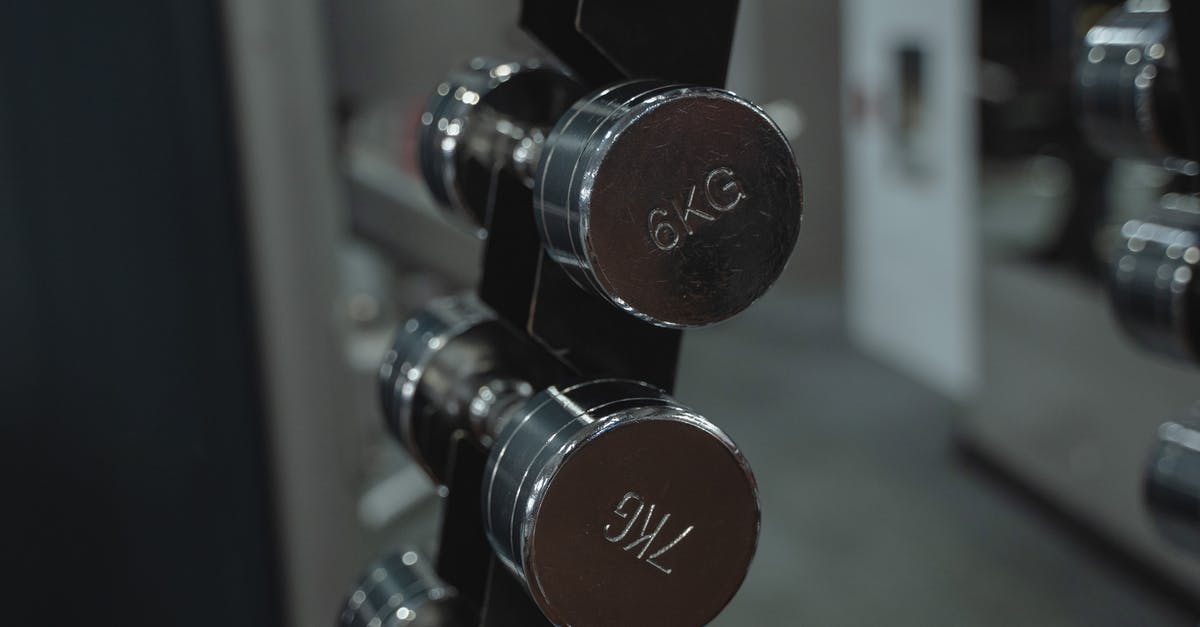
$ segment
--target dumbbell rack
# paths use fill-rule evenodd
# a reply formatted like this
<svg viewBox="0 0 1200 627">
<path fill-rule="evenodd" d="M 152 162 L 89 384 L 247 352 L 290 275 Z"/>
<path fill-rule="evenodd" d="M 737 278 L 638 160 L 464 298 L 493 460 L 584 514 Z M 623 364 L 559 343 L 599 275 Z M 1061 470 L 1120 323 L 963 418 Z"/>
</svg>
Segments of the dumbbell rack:
<svg viewBox="0 0 1200 627">
<path fill-rule="evenodd" d="M 542 248 L 532 212 L 530 189 L 502 180 L 494 196 L 478 294 L 504 320 L 548 348 L 581 376 L 614 375 L 646 381 L 669 391 L 673 389 L 682 331 L 658 327 L 643 322 L 580 290 Z M 696 3 L 679 0 L 524 0 L 519 24 L 591 89 L 623 79 L 649 77 L 722 88 L 728 67 L 738 5 L 737 0 Z M 448 491 L 444 506 L 437 561 L 438 575 L 480 609 L 480 627 L 524 627 L 549 624 L 520 584 L 496 559 L 486 538 L 480 513 L 481 481 L 488 452 L 466 437 L 455 441 L 446 472 Z"/>
</svg>

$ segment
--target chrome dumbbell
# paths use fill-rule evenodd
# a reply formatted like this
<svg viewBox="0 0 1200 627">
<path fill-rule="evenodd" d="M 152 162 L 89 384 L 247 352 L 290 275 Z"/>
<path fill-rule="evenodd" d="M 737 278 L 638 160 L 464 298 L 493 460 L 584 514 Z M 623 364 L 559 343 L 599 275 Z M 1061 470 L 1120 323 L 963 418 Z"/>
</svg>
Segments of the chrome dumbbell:
<svg viewBox="0 0 1200 627">
<path fill-rule="evenodd" d="M 473 627 L 477 624 L 474 610 L 458 596 L 456 591 L 439 580 L 430 561 L 415 550 L 403 550 L 390 553 L 370 565 L 346 600 L 337 623 L 338 627 Z"/>
<path fill-rule="evenodd" d="M 584 91 L 580 85 L 561 71 L 543 66 L 537 62 L 511 63 L 476 57 L 466 67 L 453 72 L 437 86 L 421 116 L 421 127 L 418 143 L 418 158 L 423 178 L 434 200 L 442 207 L 480 226 L 487 224 L 496 175 L 515 174 L 529 180 L 536 163 L 536 151 L 532 149 L 543 141 L 545 132 Z"/>
<path fill-rule="evenodd" d="M 570 91 L 570 78 L 532 80 L 550 70 L 479 61 L 439 87 L 422 119 L 424 126 L 420 150 L 428 185 L 440 201 L 483 219 L 491 210 L 495 177 L 503 174 L 520 180 L 532 190 L 534 211 L 544 248 L 579 285 L 643 320 L 665 327 L 702 326 L 732 317 L 766 292 L 782 272 L 798 237 L 803 203 L 801 177 L 788 141 L 762 109 L 726 90 L 642 80 L 616 84 L 565 105 L 555 122 L 543 124 Z M 492 102 L 512 100 L 514 91 L 522 94 L 523 102 L 554 102 L 532 115 L 513 115 L 513 107 L 499 108 Z M 510 87 L 529 73 L 525 88 Z M 469 176 L 468 168 L 491 177 Z M 455 193 L 440 193 L 439 189 L 461 189 Z"/>
<path fill-rule="evenodd" d="M 565 366 L 523 336 L 513 332 L 472 294 L 437 300 L 403 323 L 380 368 L 381 400 L 388 429 L 438 483 L 444 482 L 449 444 L 457 432 L 467 432 L 487 447 L 499 427 L 493 421 L 534 394 L 534 385 L 546 385 L 565 376 Z"/>
<path fill-rule="evenodd" d="M 634 381 L 611 379 L 552 385 L 538 392 L 518 374 L 523 366 L 490 357 L 471 365 L 452 355 L 483 354 L 477 347 L 462 351 L 457 345 L 477 343 L 482 334 L 472 329 L 504 330 L 473 297 L 439 302 L 404 326 L 380 373 L 390 427 L 398 434 L 467 432 L 491 449 L 482 480 L 482 514 L 489 541 L 503 563 L 520 579 L 547 618 L 559 625 L 704 625 L 715 617 L 739 588 L 758 543 L 759 511 L 755 479 L 739 450 L 717 427 L 654 387 Z M 420 458 L 434 447 L 410 437 L 409 448 Z"/>
<path fill-rule="evenodd" d="M 1128 3 L 1112 10 L 1087 32 L 1078 62 L 1076 76 L 1083 126 L 1093 144 L 1102 152 L 1113 157 L 1138 158 L 1154 161 L 1180 161 L 1183 154 L 1181 126 L 1183 119 L 1180 103 L 1176 54 L 1171 35 L 1171 21 L 1162 3 L 1144 3 L 1147 8 L 1138 8 Z"/>
<path fill-rule="evenodd" d="M 1164 423 L 1158 428 L 1145 478 L 1145 492 L 1147 503 L 1162 534 L 1178 546 L 1200 557 L 1200 422 L 1193 413 L 1190 417 Z"/>
<path fill-rule="evenodd" d="M 1200 202 L 1190 195 L 1166 194 L 1159 209 L 1145 217 L 1128 221 L 1122 226 L 1120 245 L 1113 259 L 1110 293 L 1117 321 L 1142 346 L 1158 353 L 1192 361 L 1200 360 L 1200 289 L 1197 284 L 1200 279 Z"/>
</svg>

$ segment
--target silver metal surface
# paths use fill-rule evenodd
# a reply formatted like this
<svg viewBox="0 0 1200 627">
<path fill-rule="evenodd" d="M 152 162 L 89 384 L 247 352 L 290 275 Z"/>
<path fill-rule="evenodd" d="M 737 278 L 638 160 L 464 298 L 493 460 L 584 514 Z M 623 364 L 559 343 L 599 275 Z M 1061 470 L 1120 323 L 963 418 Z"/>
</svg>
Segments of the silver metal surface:
<svg viewBox="0 0 1200 627">
<path fill-rule="evenodd" d="M 494 200 L 495 178 L 512 165 L 525 180 L 537 157 L 537 145 L 543 136 L 540 127 L 550 125 L 580 93 L 578 85 L 562 71 L 541 65 L 536 59 L 522 63 L 476 58 L 466 68 L 452 72 L 448 78 L 436 87 L 420 119 L 419 158 L 422 174 L 436 203 L 481 226 L 488 224 L 491 204 Z"/>
<path fill-rule="evenodd" d="M 1159 209 L 1148 217 L 1127 221 L 1121 228 L 1121 246 L 1113 262 L 1111 296 L 1117 319 L 1125 330 L 1144 347 L 1159 353 L 1186 360 L 1195 360 L 1199 357 L 1196 333 L 1198 318 L 1197 304 L 1200 266 L 1200 204 L 1195 197 L 1168 193 Z"/>
<path fill-rule="evenodd" d="M 1115 8 L 1087 32 L 1078 63 L 1077 78 L 1083 125 L 1093 144 L 1104 153 L 1114 157 L 1137 158 L 1159 161 L 1177 154 L 1176 138 L 1178 90 L 1173 81 L 1176 63 L 1170 19 L 1162 2 L 1145 10 L 1131 9 L 1128 5 Z"/>
<path fill-rule="evenodd" d="M 1162 424 L 1157 430 L 1147 469 L 1145 489 L 1148 503 L 1159 531 L 1175 545 L 1200 558 L 1200 418 L 1194 405 L 1188 416 Z"/>
<path fill-rule="evenodd" d="M 609 87 L 577 102 L 559 121 L 548 138 L 540 160 L 534 190 L 535 213 L 546 250 L 578 284 L 641 319 L 668 328 L 701 326 L 724 320 L 745 309 L 772 285 L 784 268 L 798 237 L 802 208 L 802 181 L 789 144 L 776 125 L 755 105 L 725 90 L 635 80 Z"/>
<path fill-rule="evenodd" d="M 487 225 L 499 176 L 512 176 L 534 188 L 534 210 L 546 249 L 577 283 L 643 320 L 666 327 L 702 326 L 723 320 L 743 310 L 766 291 L 782 272 L 798 237 L 802 207 L 802 182 L 787 138 L 761 109 L 725 90 L 640 81 L 619 84 L 576 102 L 564 115 L 564 100 L 577 86 L 563 74 L 542 67 L 475 59 L 468 70 L 457 72 L 437 87 L 421 120 L 420 160 L 422 172 L 436 201 Z M 557 118 L 557 124 L 547 138 L 544 127 Z"/>
<path fill-rule="evenodd" d="M 347 597 L 338 622 L 338 627 L 469 627 L 474 625 L 472 612 L 458 597 L 457 592 L 438 579 L 432 562 L 415 550 L 408 549 L 389 553 L 369 566 L 353 590 Z"/>
<path fill-rule="evenodd" d="M 428 386 L 438 383 L 424 379 L 430 362 L 450 341 L 482 323 L 495 319 L 495 314 L 472 294 L 468 294 L 436 300 L 405 322 L 397 334 L 393 346 L 386 354 L 379 370 L 381 401 L 388 426 L 400 442 L 411 451 L 418 451 L 419 447 L 414 434 L 413 421 L 418 389 L 423 382 Z"/>
<path fill-rule="evenodd" d="M 515 412 L 495 441 L 485 474 L 483 505 L 486 532 L 500 559 L 523 581 L 545 615 L 558 625 L 703 625 L 712 620 L 737 593 L 757 546 L 760 517 L 755 479 L 739 450 L 718 428 L 649 385 L 631 381 L 602 380 L 542 391 Z"/>
<path fill-rule="evenodd" d="M 499 557 L 526 585 L 538 606 L 554 623 L 568 625 L 656 624 L 703 625 L 717 615 L 739 589 L 755 551 L 759 530 L 758 486 L 742 454 L 722 431 L 654 387 L 633 380 L 605 379 L 566 386 L 550 386 L 531 398 L 532 382 L 568 377 L 558 362 L 498 321 L 471 295 L 439 301 L 404 324 L 380 371 L 384 408 L 393 430 L 436 480 L 442 481 L 450 443 L 461 432 L 492 448 L 484 471 L 482 512 L 486 532 Z"/>
<path fill-rule="evenodd" d="M 511 407 L 533 395 L 532 381 L 543 385 L 565 373 L 565 367 L 546 351 L 510 329 L 472 293 L 439 299 L 402 324 L 379 370 L 380 398 L 387 427 L 435 481 L 442 483 L 453 436 L 461 431 L 488 446 Z"/>
</svg>

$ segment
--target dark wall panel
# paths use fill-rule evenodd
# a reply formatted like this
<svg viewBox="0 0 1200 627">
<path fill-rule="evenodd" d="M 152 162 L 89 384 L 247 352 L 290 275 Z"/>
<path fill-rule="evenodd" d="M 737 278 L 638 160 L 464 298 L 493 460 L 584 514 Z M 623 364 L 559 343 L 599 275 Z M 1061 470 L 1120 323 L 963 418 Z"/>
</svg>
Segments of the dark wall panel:
<svg viewBox="0 0 1200 627">
<path fill-rule="evenodd" d="M 153 3 L 59 3 L 32 0 L 0 3 L 0 375 L 0 457 L 4 468 L 0 505 L 1 623 L 12 625 L 62 624 L 117 625 L 277 625 L 277 572 L 266 475 L 265 439 L 254 351 L 253 322 L 217 3 L 177 1 Z"/>
</svg>

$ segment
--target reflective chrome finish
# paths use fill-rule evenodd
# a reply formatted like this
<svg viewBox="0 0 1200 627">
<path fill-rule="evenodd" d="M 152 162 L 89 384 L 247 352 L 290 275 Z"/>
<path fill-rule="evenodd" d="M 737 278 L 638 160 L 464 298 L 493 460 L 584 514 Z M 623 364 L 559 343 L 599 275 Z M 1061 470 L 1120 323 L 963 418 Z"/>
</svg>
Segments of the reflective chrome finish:
<svg viewBox="0 0 1200 627">
<path fill-rule="evenodd" d="M 1160 209 L 1147 217 L 1126 222 L 1121 228 L 1121 245 L 1114 258 L 1110 293 L 1117 319 L 1125 330 L 1137 341 L 1148 349 L 1181 359 L 1194 360 L 1200 358 L 1200 345 L 1195 335 L 1200 319 L 1197 282 L 1200 277 L 1200 204 L 1195 197 L 1168 193 Z"/>
<path fill-rule="evenodd" d="M 468 71 L 457 72 L 438 87 L 423 116 L 420 156 L 424 177 L 438 202 L 487 225 L 499 177 L 512 177 L 533 189 L 535 214 L 545 248 L 575 282 L 643 320 L 665 327 L 703 326 L 729 318 L 749 306 L 771 286 L 783 270 L 799 236 L 803 199 L 801 178 L 788 139 L 759 107 L 725 90 L 638 80 L 614 85 L 568 105 L 579 93 L 578 85 L 563 74 L 536 66 L 476 59 Z"/>
<path fill-rule="evenodd" d="M 716 617 L 740 586 L 756 549 L 760 518 L 755 479 L 739 450 L 719 429 L 652 386 L 630 381 L 604 380 L 542 391 L 516 411 L 497 438 L 485 474 L 483 513 L 490 542 L 504 563 L 523 580 L 547 618 L 559 625 L 704 625 Z"/>
<path fill-rule="evenodd" d="M 1159 528 L 1165 536 L 1179 546 L 1200 556 L 1200 421 L 1194 409 L 1190 416 L 1162 424 L 1157 431 L 1146 474 L 1145 489 L 1148 504 Z"/>
<path fill-rule="evenodd" d="M 445 390 L 444 376 L 427 380 L 426 375 L 432 361 L 444 347 L 456 338 L 485 322 L 495 320 L 495 314 L 473 295 L 462 295 L 435 301 L 404 323 L 397 334 L 392 347 L 385 356 L 379 371 L 381 401 L 387 425 L 397 439 L 411 451 L 419 450 L 414 424 L 414 415 L 419 415 L 427 398 L 440 399 L 450 392 Z M 443 389 L 435 390 L 427 389 L 418 394 L 419 386 L 439 386 Z"/>
<path fill-rule="evenodd" d="M 435 478 L 441 481 L 449 442 L 460 432 L 491 448 L 482 479 L 482 515 L 489 540 L 503 562 L 525 584 L 540 609 L 556 624 L 577 626 L 639 624 L 704 625 L 717 615 L 740 587 L 756 549 L 760 517 L 756 481 L 742 454 L 723 432 L 655 387 L 634 380 L 604 379 L 570 385 L 549 385 L 545 382 L 570 377 L 562 365 L 496 319 L 472 296 L 443 300 L 405 324 L 381 371 L 385 408 L 396 433 Z"/>
<path fill-rule="evenodd" d="M 1110 156 L 1158 161 L 1180 155 L 1181 123 L 1176 55 L 1171 36 L 1171 22 L 1164 9 L 1136 10 L 1123 6 L 1114 9 L 1087 32 L 1078 62 L 1077 77 L 1083 124 L 1089 137 L 1097 148 Z"/>
<path fill-rule="evenodd" d="M 348 596 L 338 621 L 339 627 L 467 627 L 475 625 L 473 612 L 458 596 L 455 590 L 447 586 L 438 579 L 431 562 L 414 550 L 403 550 L 390 553 L 369 566 L 354 589 Z"/>
<path fill-rule="evenodd" d="M 465 68 L 454 72 L 435 89 L 422 116 L 418 153 L 422 174 L 432 195 L 438 204 L 480 225 L 486 225 L 495 176 L 508 175 L 504 169 L 510 165 L 528 177 L 537 156 L 537 143 L 544 137 L 541 128 L 550 126 L 582 91 L 575 82 L 561 71 L 543 66 L 537 61 L 518 63 L 476 58 Z"/>
<path fill-rule="evenodd" d="M 665 327 L 703 326 L 729 318 L 749 306 L 773 284 L 784 268 L 798 237 L 802 210 L 802 180 L 787 138 L 759 107 L 725 90 L 636 80 L 610 87 L 578 101 L 559 121 L 547 139 L 538 168 L 534 191 L 535 213 L 547 251 L 580 284 L 641 319 Z"/>
<path fill-rule="evenodd" d="M 403 324 L 381 366 L 379 374 L 382 406 L 388 427 L 436 481 L 441 481 L 448 454 L 447 446 L 456 430 L 466 431 L 486 444 L 508 408 L 532 395 L 530 380 L 539 381 L 562 371 L 562 365 L 509 329 L 475 295 L 469 294 L 437 300 Z"/>
</svg>

